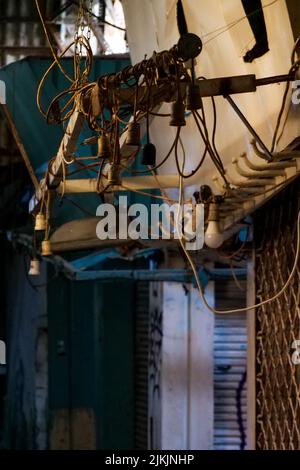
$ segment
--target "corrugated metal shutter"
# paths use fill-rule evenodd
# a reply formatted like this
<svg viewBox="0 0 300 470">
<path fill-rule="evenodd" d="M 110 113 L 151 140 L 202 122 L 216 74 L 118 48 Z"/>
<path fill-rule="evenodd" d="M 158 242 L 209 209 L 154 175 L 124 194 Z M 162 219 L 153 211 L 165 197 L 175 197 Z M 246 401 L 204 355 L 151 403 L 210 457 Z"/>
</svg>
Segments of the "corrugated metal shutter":
<svg viewBox="0 0 300 470">
<path fill-rule="evenodd" d="M 242 449 L 246 442 L 247 418 L 246 376 L 247 358 L 247 336 L 246 313 L 227 315 L 216 315 L 215 320 L 214 346 L 214 450 L 237 450 Z M 246 306 L 246 281 L 239 281 L 243 291 L 239 290 L 233 280 L 215 282 L 216 308 L 221 309 L 230 309 Z"/>
<path fill-rule="evenodd" d="M 149 364 L 149 283 L 145 282 L 138 282 L 136 286 L 136 310 L 135 333 L 135 448 L 139 450 L 147 450 L 148 446 L 148 410 L 149 406 L 148 401 L 148 386 Z"/>
</svg>

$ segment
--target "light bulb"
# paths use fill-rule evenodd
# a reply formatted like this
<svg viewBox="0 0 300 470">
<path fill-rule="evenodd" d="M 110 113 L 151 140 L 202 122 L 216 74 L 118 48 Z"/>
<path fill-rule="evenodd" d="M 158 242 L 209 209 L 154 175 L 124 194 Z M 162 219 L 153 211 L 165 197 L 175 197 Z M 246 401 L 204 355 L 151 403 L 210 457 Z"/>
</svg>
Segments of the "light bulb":
<svg viewBox="0 0 300 470">
<path fill-rule="evenodd" d="M 220 247 L 223 243 L 224 238 L 222 233 L 220 230 L 219 223 L 216 221 L 211 220 L 213 221 L 209 221 L 206 232 L 205 233 L 205 243 L 208 247 L 213 248 L 215 249 Z"/>
<path fill-rule="evenodd" d="M 205 234 L 205 243 L 208 247 L 216 249 L 220 247 L 223 243 L 224 238 L 219 223 L 219 207 L 217 203 L 214 202 L 210 204 L 209 208 L 208 221 L 208 225 Z"/>
<path fill-rule="evenodd" d="M 27 273 L 31 276 L 39 276 L 40 274 L 40 262 L 38 260 L 34 259 L 32 260 L 31 260 L 29 273 Z"/>
</svg>

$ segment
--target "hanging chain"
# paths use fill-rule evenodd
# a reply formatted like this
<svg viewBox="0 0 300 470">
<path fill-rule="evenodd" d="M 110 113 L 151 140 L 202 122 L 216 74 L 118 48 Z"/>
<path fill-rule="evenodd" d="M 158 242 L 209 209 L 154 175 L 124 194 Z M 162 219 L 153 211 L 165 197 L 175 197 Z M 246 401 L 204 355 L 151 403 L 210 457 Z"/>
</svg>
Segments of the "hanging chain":
<svg viewBox="0 0 300 470">
<path fill-rule="evenodd" d="M 75 33 L 74 37 L 75 45 L 75 55 L 76 63 L 79 64 L 82 58 L 83 54 L 83 46 L 81 38 L 85 36 L 85 28 L 87 25 L 87 33 L 86 38 L 89 42 L 91 38 L 91 27 L 93 8 L 93 0 L 80 0 L 78 13 L 75 28 Z"/>
<path fill-rule="evenodd" d="M 90 41 L 91 37 L 92 23 L 93 5 L 93 0 L 89 0 L 88 16 L 87 25 L 88 25 L 87 36 L 88 41 Z"/>
<path fill-rule="evenodd" d="M 79 43 L 79 33 L 83 19 L 83 0 L 80 0 L 79 8 L 76 22 L 75 27 L 75 34 L 74 38 L 75 44 L 75 57 L 77 64 L 80 60 L 80 53 L 78 45 Z"/>
</svg>

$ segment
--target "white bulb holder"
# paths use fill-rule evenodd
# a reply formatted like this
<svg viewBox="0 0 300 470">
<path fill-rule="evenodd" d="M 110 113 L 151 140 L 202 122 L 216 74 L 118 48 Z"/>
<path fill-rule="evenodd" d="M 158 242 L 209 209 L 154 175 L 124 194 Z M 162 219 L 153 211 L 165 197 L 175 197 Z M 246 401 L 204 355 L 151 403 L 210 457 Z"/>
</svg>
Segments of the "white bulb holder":
<svg viewBox="0 0 300 470">
<path fill-rule="evenodd" d="M 120 166 L 116 164 L 111 164 L 108 171 L 108 184 L 114 186 L 116 186 L 121 185 L 120 170 Z"/>
<path fill-rule="evenodd" d="M 220 228 L 219 219 L 219 211 L 218 204 L 214 203 L 210 204 L 208 219 L 208 225 L 205 234 L 205 244 L 210 248 L 216 249 L 221 247 L 223 243 L 224 239 L 223 233 Z"/>
<path fill-rule="evenodd" d="M 38 260 L 34 259 L 32 259 L 30 265 L 29 276 L 39 276 L 40 274 L 40 262 Z"/>
</svg>

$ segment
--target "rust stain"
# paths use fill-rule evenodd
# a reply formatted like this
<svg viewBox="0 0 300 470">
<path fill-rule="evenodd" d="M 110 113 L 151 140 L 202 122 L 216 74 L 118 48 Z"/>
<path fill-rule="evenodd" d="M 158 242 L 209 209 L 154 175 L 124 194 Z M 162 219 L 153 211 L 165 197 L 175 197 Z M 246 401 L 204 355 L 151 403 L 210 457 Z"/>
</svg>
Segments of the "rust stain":
<svg viewBox="0 0 300 470">
<path fill-rule="evenodd" d="M 53 411 L 52 425 L 50 433 L 50 450 L 96 450 L 95 418 L 93 409 L 82 408 L 70 409 L 63 409 Z"/>
</svg>

